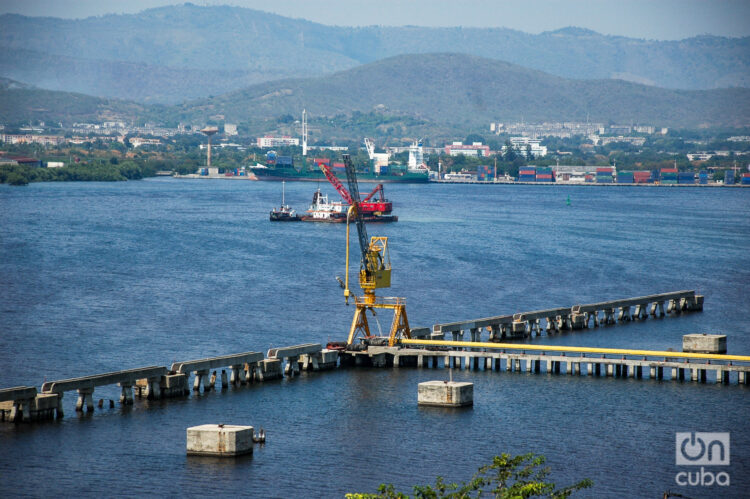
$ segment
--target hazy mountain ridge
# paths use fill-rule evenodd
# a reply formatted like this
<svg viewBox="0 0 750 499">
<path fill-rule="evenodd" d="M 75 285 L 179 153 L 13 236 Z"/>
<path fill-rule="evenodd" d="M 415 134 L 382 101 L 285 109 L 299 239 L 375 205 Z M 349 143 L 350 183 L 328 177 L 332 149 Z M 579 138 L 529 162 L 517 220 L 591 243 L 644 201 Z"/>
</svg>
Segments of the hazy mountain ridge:
<svg viewBox="0 0 750 499">
<path fill-rule="evenodd" d="M 203 7 L 188 4 L 150 9 L 134 15 L 110 15 L 77 20 L 34 18 L 7 14 L 0 17 L 0 46 L 5 47 L 0 58 L 0 71 L 20 62 L 7 49 L 31 50 L 15 73 L 0 73 L 41 86 L 51 80 L 44 77 L 50 54 L 72 58 L 73 70 L 68 78 L 61 78 L 56 88 L 95 92 L 99 95 L 170 102 L 239 87 L 250 82 L 289 77 L 322 75 L 404 53 L 460 52 L 510 62 L 562 76 L 583 79 L 619 78 L 666 87 L 687 89 L 750 86 L 750 37 L 738 38 L 703 36 L 677 41 L 655 41 L 603 35 L 581 28 L 566 28 L 534 35 L 505 28 L 443 28 L 370 26 L 353 28 L 324 25 L 238 7 Z M 116 71 L 121 84 L 111 87 L 114 62 L 137 63 L 134 77 L 126 71 Z M 176 80 L 191 81 L 191 85 L 177 86 L 168 95 L 163 90 Z M 148 68 L 150 77 L 143 80 L 143 68 Z M 75 83 L 87 79 L 86 87 Z"/>
<path fill-rule="evenodd" d="M 392 117 L 401 116 L 419 121 L 424 130 L 450 128 L 454 130 L 485 129 L 490 121 L 510 122 L 583 121 L 650 124 L 659 126 L 682 127 L 749 125 L 750 119 L 750 89 L 725 89 L 693 91 L 664 89 L 617 80 L 579 80 L 562 78 L 509 63 L 460 54 L 420 54 L 396 56 L 323 77 L 291 79 L 263 83 L 211 98 L 200 99 L 174 106 L 142 105 L 126 101 L 101 99 L 83 95 L 28 88 L 10 88 L 0 91 L 0 120 L 7 122 L 35 119 L 44 119 L 67 122 L 120 115 L 126 119 L 140 118 L 160 122 L 206 123 L 223 114 L 222 120 L 232 123 L 244 123 L 261 120 L 269 124 L 285 115 L 297 116 L 303 108 L 316 118 L 374 112 Z"/>
<path fill-rule="evenodd" d="M 288 80 L 258 84 L 232 93 L 191 103 L 184 117 L 206 117 L 215 113 L 225 114 L 228 120 L 241 120 L 244 113 L 252 112 L 270 115 L 297 114 L 304 107 L 312 114 L 329 116 L 341 113 L 378 110 L 457 125 L 485 126 L 491 121 L 510 121 L 581 120 L 647 123 L 668 126 L 730 125 L 747 123 L 750 110 L 750 89 L 725 89 L 694 91 L 664 89 L 617 80 L 578 80 L 562 78 L 509 63 L 460 54 L 422 54 L 397 56 L 324 77 Z"/>
</svg>

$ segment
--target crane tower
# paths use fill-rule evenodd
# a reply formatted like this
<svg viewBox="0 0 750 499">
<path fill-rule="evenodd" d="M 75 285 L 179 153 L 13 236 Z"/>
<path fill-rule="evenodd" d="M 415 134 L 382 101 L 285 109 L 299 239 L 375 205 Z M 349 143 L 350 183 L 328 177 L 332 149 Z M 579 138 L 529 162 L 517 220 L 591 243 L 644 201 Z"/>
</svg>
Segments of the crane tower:
<svg viewBox="0 0 750 499">
<path fill-rule="evenodd" d="M 394 346 L 400 337 L 410 338 L 411 336 L 405 305 L 405 299 L 393 297 L 377 297 L 375 293 L 376 289 L 391 287 L 391 265 L 387 237 L 379 236 L 368 237 L 360 205 L 360 198 L 355 169 L 348 154 L 343 155 L 349 191 L 352 201 L 347 213 L 346 252 L 346 276 L 344 292 L 347 305 L 350 297 L 354 298 L 356 308 L 347 340 L 347 345 L 352 345 L 357 337 L 361 336 L 366 340 L 372 338 L 367 317 L 367 311 L 375 316 L 375 309 L 387 309 L 393 311 L 393 319 L 388 338 L 388 346 Z M 359 277 L 359 283 L 363 293 L 362 297 L 357 296 L 349 290 L 349 253 L 350 225 L 352 218 L 356 225 L 361 255 Z"/>
</svg>

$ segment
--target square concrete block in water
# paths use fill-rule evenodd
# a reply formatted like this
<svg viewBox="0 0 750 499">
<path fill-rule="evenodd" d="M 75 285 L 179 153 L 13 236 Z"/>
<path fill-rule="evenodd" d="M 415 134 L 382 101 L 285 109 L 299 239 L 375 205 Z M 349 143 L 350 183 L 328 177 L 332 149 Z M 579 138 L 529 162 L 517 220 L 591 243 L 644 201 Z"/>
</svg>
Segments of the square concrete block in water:
<svg viewBox="0 0 750 499">
<path fill-rule="evenodd" d="M 683 336 L 683 352 L 708 353 L 716 353 L 723 354 L 727 352 L 726 335 L 704 334 L 689 334 Z"/>
<path fill-rule="evenodd" d="M 473 383 L 465 382 L 427 381 L 418 384 L 418 405 L 440 406 L 455 407 L 473 405 Z"/>
<path fill-rule="evenodd" d="M 253 453 L 253 426 L 206 424 L 187 428 L 187 455 L 196 455 L 230 457 Z"/>
</svg>

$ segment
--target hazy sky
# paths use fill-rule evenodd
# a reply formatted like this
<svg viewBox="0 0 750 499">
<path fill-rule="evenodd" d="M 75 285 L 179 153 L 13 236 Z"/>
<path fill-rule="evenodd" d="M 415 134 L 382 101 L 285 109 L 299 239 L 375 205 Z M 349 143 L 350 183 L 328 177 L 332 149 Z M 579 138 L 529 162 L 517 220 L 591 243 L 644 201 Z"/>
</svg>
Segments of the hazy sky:
<svg viewBox="0 0 750 499">
<path fill-rule="evenodd" d="M 750 0 L 317 0 L 193 0 L 197 5 L 235 5 L 267 11 L 290 17 L 301 18 L 325 24 L 346 26 L 363 25 L 392 25 L 506 27 L 532 33 L 536 33 L 568 26 L 580 26 L 606 34 L 666 40 L 680 39 L 701 34 L 712 34 L 726 36 L 750 36 Z M 0 13 L 18 13 L 30 16 L 43 16 L 78 18 L 115 13 L 134 13 L 152 7 L 182 3 L 168 0 L 0 0 Z"/>
</svg>

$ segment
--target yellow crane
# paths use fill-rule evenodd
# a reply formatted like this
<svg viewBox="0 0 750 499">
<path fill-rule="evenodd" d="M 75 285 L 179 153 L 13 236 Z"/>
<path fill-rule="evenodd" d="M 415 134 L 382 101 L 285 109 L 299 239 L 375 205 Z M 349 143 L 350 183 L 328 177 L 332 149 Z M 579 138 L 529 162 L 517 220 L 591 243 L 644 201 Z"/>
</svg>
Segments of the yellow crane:
<svg viewBox="0 0 750 499">
<path fill-rule="evenodd" d="M 393 311 L 393 319 L 388 338 L 388 346 L 394 346 L 400 337 L 411 338 L 410 330 L 405 305 L 405 299 L 393 297 L 376 297 L 375 289 L 391 287 L 391 265 L 387 237 L 375 236 L 368 240 L 365 224 L 359 208 L 360 198 L 355 169 L 348 154 L 343 155 L 349 191 L 353 201 L 347 212 L 346 247 L 346 275 L 344 289 L 344 296 L 348 306 L 350 296 L 354 298 L 356 308 L 347 340 L 347 345 L 352 345 L 358 336 L 367 339 L 373 338 L 370 330 L 367 315 L 368 310 L 375 317 L 375 309 L 388 309 Z M 350 224 L 353 220 L 356 225 L 361 253 L 359 283 L 363 293 L 361 297 L 356 295 L 349 289 L 350 233 Z"/>
</svg>

